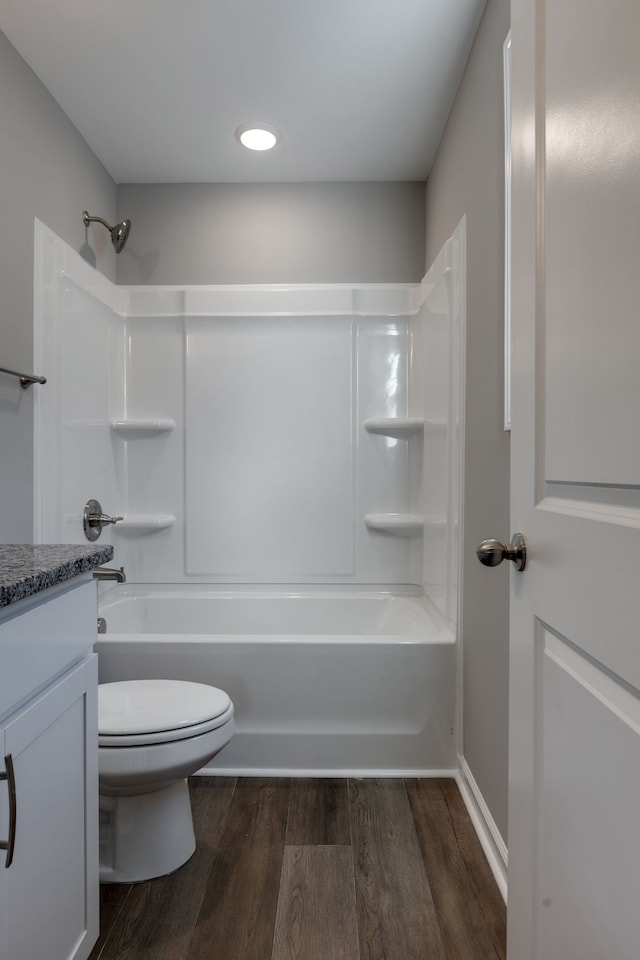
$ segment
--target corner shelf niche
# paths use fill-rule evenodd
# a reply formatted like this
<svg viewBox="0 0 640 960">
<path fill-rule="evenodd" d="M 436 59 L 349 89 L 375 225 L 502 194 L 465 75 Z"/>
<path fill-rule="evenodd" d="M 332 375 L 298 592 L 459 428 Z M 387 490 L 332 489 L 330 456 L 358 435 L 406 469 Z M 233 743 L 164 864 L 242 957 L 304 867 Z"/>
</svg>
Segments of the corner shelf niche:
<svg viewBox="0 0 640 960">
<path fill-rule="evenodd" d="M 172 527 L 175 523 L 175 516 L 171 514 L 149 513 L 151 514 L 129 514 L 113 528 L 115 532 L 124 535 L 138 535 L 152 533 Z"/>
<path fill-rule="evenodd" d="M 126 440 L 133 439 L 143 439 L 170 432 L 174 430 L 176 425 L 174 419 L 125 419 L 111 421 L 111 428 L 117 435 Z"/>
<path fill-rule="evenodd" d="M 370 433 L 387 436 L 397 439 L 408 439 L 413 436 L 416 436 L 423 433 L 425 422 L 423 418 L 404 418 L 396 417 L 394 418 L 375 418 L 367 419 L 364 423 L 365 430 Z"/>
</svg>

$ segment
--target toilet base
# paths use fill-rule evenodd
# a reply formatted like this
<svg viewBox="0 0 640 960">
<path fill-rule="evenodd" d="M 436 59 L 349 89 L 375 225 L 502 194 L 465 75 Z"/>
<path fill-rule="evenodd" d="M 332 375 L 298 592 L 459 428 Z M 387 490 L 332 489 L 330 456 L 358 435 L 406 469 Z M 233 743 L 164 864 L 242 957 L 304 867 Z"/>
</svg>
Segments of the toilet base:
<svg viewBox="0 0 640 960">
<path fill-rule="evenodd" d="M 187 861 L 196 850 L 188 785 L 186 779 L 177 781 L 164 789 L 135 796 L 112 796 L 100 795 L 100 883 L 140 882 L 171 873 Z"/>
</svg>

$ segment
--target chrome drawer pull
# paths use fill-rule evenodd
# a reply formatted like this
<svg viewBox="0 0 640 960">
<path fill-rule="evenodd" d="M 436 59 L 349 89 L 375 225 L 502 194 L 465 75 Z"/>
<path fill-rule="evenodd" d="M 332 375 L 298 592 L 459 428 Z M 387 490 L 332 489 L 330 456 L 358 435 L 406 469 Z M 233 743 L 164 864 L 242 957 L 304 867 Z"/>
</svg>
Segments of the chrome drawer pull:
<svg viewBox="0 0 640 960">
<path fill-rule="evenodd" d="M 17 807 L 14 766 L 11 754 L 5 757 L 6 772 L 0 774 L 0 781 L 5 780 L 8 782 L 9 799 L 9 836 L 8 841 L 0 841 L 0 849 L 7 851 L 5 863 L 5 868 L 10 868 L 13 859 L 16 834 L 16 819 Z"/>
</svg>

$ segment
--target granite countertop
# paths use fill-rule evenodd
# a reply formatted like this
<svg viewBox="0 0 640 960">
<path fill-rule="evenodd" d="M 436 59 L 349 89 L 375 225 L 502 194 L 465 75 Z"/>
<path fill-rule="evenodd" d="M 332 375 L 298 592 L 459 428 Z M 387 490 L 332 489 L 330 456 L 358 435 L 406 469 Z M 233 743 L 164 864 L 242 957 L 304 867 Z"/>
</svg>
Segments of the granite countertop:
<svg viewBox="0 0 640 960">
<path fill-rule="evenodd" d="M 111 560 L 113 556 L 113 547 L 109 545 L 89 545 L 63 544 L 53 545 L 13 544 L 0 546 L 0 608 L 70 579 Z"/>
</svg>

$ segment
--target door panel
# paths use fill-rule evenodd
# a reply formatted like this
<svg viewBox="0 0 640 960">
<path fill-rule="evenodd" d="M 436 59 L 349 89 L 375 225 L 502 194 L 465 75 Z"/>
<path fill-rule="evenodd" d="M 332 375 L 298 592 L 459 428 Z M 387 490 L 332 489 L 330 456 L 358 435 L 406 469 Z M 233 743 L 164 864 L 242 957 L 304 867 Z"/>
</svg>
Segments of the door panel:
<svg viewBox="0 0 640 960">
<path fill-rule="evenodd" d="M 637 291 L 638 251 L 640 240 L 640 198 L 637 191 L 640 148 L 640 73 L 638 69 L 638 9 L 632 0 L 565 0 L 546 4 L 541 69 L 545 103 L 543 184 L 544 222 L 545 447 L 545 473 L 548 480 L 584 483 L 639 485 L 640 481 L 640 422 L 635 405 L 628 402 L 629 392 L 634 395 L 640 352 Z"/>
<path fill-rule="evenodd" d="M 538 957 L 578 957 L 582 960 L 636 956 L 640 937 L 640 921 L 638 917 L 637 854 L 640 847 L 640 818 L 636 815 L 640 785 L 640 703 L 624 686 L 582 655 L 565 640 L 540 627 L 538 640 L 541 654 L 536 723 L 540 763 L 540 785 L 537 815 L 540 840 L 540 874 L 537 904 L 540 938 Z M 628 778 L 619 776 L 621 769 L 628 773 Z"/>
<path fill-rule="evenodd" d="M 634 0 L 617 0 L 605 5 L 597 0 L 512 0 L 512 291 L 513 353 L 512 442 L 512 530 L 522 530 L 528 542 L 529 567 L 521 574 L 511 572 L 509 883 L 508 954 L 511 960 L 638 960 L 640 913 L 637 908 L 637 865 L 640 855 L 640 590 L 638 571 L 640 556 L 640 262 L 640 13 Z"/>
</svg>

